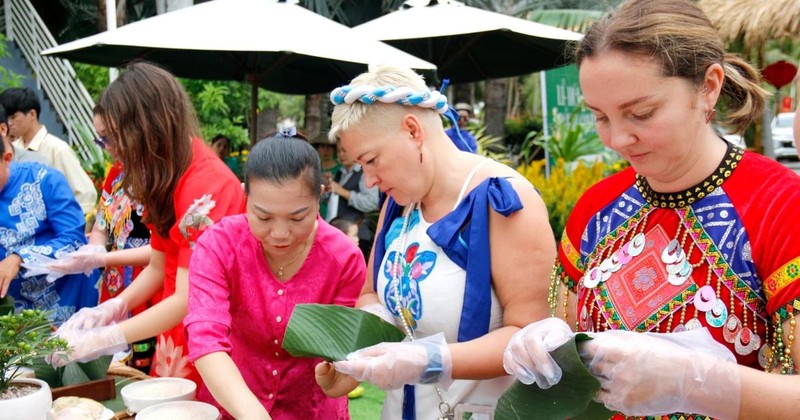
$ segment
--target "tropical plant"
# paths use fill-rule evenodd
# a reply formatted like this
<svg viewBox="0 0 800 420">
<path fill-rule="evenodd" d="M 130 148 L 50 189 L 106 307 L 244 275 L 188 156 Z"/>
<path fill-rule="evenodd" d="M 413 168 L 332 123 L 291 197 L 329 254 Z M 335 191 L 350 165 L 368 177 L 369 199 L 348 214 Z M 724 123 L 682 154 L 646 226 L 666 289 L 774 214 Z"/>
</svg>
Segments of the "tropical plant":
<svg viewBox="0 0 800 420">
<path fill-rule="evenodd" d="M 554 165 L 551 164 L 549 178 L 545 172 L 545 160 L 539 160 L 527 165 L 520 166 L 517 171 L 530 181 L 539 192 L 547 208 L 551 227 L 556 238 L 560 239 L 570 213 L 580 196 L 591 186 L 620 167 L 611 167 L 603 161 L 598 161 L 587 163 L 579 161 L 572 163 L 567 162 L 562 159 L 557 159 Z"/>
<path fill-rule="evenodd" d="M 570 162 L 587 155 L 601 154 L 606 150 L 592 124 L 581 121 L 579 117 L 585 109 L 582 105 L 575 108 L 566 116 L 554 109 L 553 127 L 549 138 L 543 137 L 538 138 L 534 143 L 544 148 L 548 153 L 551 160 L 560 159 Z"/>
<path fill-rule="evenodd" d="M 1 65 L 0 68 L 0 89 L 4 89 L 12 87 L 21 87 L 23 76 L 15 73 Z M 0 33 L 0 58 L 6 57 L 9 55 L 7 47 L 7 39 L 4 34 Z"/>
<path fill-rule="evenodd" d="M 503 141 L 502 137 L 486 134 L 486 126 L 477 126 L 470 130 L 476 140 L 477 146 L 477 154 L 484 156 L 496 161 L 507 165 L 511 165 L 511 161 L 508 157 L 508 151 Z"/>
<path fill-rule="evenodd" d="M 88 159 L 81 159 L 81 164 L 84 170 L 90 177 L 96 189 L 99 193 L 103 186 L 104 181 L 112 160 L 109 153 L 95 144 L 95 134 L 93 128 L 81 125 L 77 127 L 78 129 L 78 142 L 83 145 L 83 150 L 88 152 Z M 78 143 L 73 145 L 73 149 L 78 153 Z"/>
<path fill-rule="evenodd" d="M 65 340 L 54 337 L 46 312 L 36 309 L 26 309 L 19 312 L 0 315 L 0 394 L 4 393 L 10 386 L 12 381 L 17 375 L 20 368 L 32 366 L 35 359 L 50 355 L 59 352 L 67 351 L 68 345 Z"/>
</svg>

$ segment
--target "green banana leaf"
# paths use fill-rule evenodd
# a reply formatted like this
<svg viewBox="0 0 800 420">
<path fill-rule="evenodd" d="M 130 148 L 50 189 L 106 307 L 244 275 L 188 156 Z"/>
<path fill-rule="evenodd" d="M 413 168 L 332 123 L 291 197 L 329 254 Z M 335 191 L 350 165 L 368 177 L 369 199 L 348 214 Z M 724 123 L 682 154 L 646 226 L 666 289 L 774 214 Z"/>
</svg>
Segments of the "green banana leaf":
<svg viewBox="0 0 800 420">
<path fill-rule="evenodd" d="M 406 337 L 397 327 L 368 312 L 357 309 L 336 305 L 312 304 L 299 304 L 293 310 L 283 339 L 282 348 L 295 357 L 319 357 L 329 361 L 343 361 L 349 353 L 382 342 L 400 342 Z"/>
<path fill-rule="evenodd" d="M 36 378 L 40 379 L 46 382 L 53 388 L 58 388 L 64 386 L 79 384 L 104 378 L 107 376 L 108 369 L 112 360 L 112 356 L 102 356 L 94 360 L 86 363 L 70 362 L 63 367 L 58 368 L 54 368 L 42 358 L 34 359 L 32 365 Z"/>
<path fill-rule="evenodd" d="M 575 337 L 550 353 L 562 370 L 562 377 L 559 383 L 546 390 L 539 388 L 536 384 L 526 385 L 517 381 L 500 397 L 495 413 L 495 420 L 526 420 L 530 419 L 553 420 L 575 419 L 590 420 L 609 419 L 614 413 L 592 399 L 600 388 L 600 382 L 591 375 L 581 361 L 577 351 L 577 343 L 591 338 L 584 334 L 577 334 Z"/>
<path fill-rule="evenodd" d="M 14 299 L 10 295 L 6 295 L 4 298 L 0 299 L 0 315 L 6 315 L 12 313 L 14 310 Z"/>
</svg>

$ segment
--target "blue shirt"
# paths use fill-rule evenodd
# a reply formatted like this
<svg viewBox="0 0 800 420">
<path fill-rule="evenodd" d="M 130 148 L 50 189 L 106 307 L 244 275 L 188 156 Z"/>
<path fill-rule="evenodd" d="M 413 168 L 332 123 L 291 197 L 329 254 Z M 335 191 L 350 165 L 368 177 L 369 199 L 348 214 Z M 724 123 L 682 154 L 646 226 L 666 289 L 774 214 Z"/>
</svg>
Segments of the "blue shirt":
<svg viewBox="0 0 800 420">
<path fill-rule="evenodd" d="M 468 152 L 477 153 L 477 142 L 475 138 L 469 131 L 462 129 L 460 130 L 456 127 L 452 127 L 448 129 L 447 128 L 446 133 L 457 147 L 460 150 Z M 459 133 L 460 131 L 461 138 L 459 138 Z"/>
<path fill-rule="evenodd" d="M 84 231 L 85 222 L 82 210 L 64 176 L 59 171 L 35 162 L 12 162 L 10 166 L 10 176 L 7 183 L 0 191 L 0 257 L 5 258 L 11 254 L 18 254 L 26 264 L 35 261 L 37 254 L 52 258 L 60 254 L 73 251 L 86 243 Z M 96 270 L 91 278 L 83 274 L 63 276 L 52 283 L 48 282 L 45 275 L 23 278 L 26 270 L 22 267 L 11 283 L 8 292 L 15 300 L 15 309 L 37 308 L 50 311 L 50 320 L 57 324 L 62 323 L 81 307 L 94 306 L 98 303 L 97 276 Z"/>
</svg>

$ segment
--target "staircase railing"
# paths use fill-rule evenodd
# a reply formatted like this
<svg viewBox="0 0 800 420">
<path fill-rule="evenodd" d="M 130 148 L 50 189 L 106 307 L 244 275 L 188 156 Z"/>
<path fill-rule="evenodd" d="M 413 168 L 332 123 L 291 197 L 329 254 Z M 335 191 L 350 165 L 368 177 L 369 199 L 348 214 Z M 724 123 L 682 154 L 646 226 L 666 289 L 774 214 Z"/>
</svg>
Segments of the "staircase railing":
<svg viewBox="0 0 800 420">
<path fill-rule="evenodd" d="M 83 161 L 92 161 L 94 154 L 87 148 L 95 147 L 93 143 L 81 141 L 86 132 L 93 133 L 92 116 L 94 101 L 78 78 L 74 69 L 67 59 L 40 56 L 40 52 L 58 45 L 56 41 L 29 0 L 4 0 L 4 16 L 5 32 L 9 40 L 14 40 L 33 71 L 38 87 L 50 101 L 56 113 L 66 130 L 68 137 L 67 141 L 75 148 Z"/>
</svg>

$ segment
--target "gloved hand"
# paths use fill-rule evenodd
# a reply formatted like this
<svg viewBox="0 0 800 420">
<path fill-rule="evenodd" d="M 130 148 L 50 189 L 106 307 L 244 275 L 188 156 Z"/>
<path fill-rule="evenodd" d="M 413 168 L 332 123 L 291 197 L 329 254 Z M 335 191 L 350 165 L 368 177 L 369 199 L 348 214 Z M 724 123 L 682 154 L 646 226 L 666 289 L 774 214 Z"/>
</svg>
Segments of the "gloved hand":
<svg viewBox="0 0 800 420">
<path fill-rule="evenodd" d="M 359 308 L 359 309 L 377 316 L 379 317 L 388 323 L 395 325 L 395 318 L 391 313 L 383 304 L 379 303 L 372 303 Z"/>
<path fill-rule="evenodd" d="M 55 261 L 49 265 L 50 270 L 63 275 L 85 273 L 88 277 L 95 268 L 106 266 L 105 256 L 107 252 L 104 246 L 98 245 L 83 245 L 77 250 L 61 256 Z"/>
<path fill-rule="evenodd" d="M 95 307 L 86 307 L 81 309 L 60 326 L 57 333 L 69 330 L 84 330 L 108 325 L 113 322 L 118 322 L 124 320 L 127 316 L 128 311 L 127 304 L 123 299 L 117 297 L 106 301 Z"/>
<path fill-rule="evenodd" d="M 614 330 L 589 334 L 594 338 L 579 344 L 579 354 L 589 370 L 600 382 L 602 388 L 595 398 L 608 408 L 631 416 L 662 415 L 674 413 L 686 413 L 699 414 L 721 419 L 738 419 L 740 396 L 740 378 L 735 358 L 727 348 L 713 339 L 707 330 L 703 328 L 679 333 L 657 334 Z"/>
<path fill-rule="evenodd" d="M 128 346 L 127 340 L 118 325 L 114 324 L 108 326 L 84 330 L 77 330 L 57 331 L 56 335 L 61 338 L 67 341 L 71 349 L 65 358 L 59 353 L 48 358 L 47 362 L 56 367 L 60 367 L 66 365 L 69 361 L 88 362 L 94 360 L 103 355 L 112 355 L 115 353 L 126 350 Z"/>
<path fill-rule="evenodd" d="M 562 370 L 548 352 L 557 348 L 569 340 L 574 334 L 566 323 L 558 318 L 547 318 L 528 325 L 513 335 L 504 353 L 503 360 L 503 365 L 506 372 L 514 376 L 523 383 L 528 384 L 536 383 L 541 389 L 547 389 L 559 382 L 562 376 Z"/>
<path fill-rule="evenodd" d="M 334 362 L 334 368 L 339 372 L 350 376 L 358 381 L 365 381 L 373 384 L 384 390 L 399 388 L 406 384 L 429 384 L 438 383 L 445 391 L 452 382 L 452 361 L 449 349 L 443 334 L 439 334 L 417 340 L 398 343 L 381 343 L 355 352 L 348 355 L 346 360 Z"/>
<path fill-rule="evenodd" d="M 56 260 L 48 256 L 32 252 L 30 252 L 21 265 L 21 267 L 26 269 L 22 276 L 26 278 L 43 275 L 46 275 L 46 281 L 52 283 L 64 275 L 63 273 L 54 271 L 49 266 L 57 261 Z"/>
</svg>

